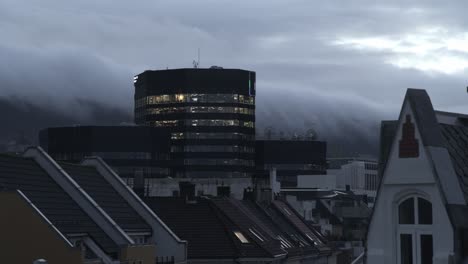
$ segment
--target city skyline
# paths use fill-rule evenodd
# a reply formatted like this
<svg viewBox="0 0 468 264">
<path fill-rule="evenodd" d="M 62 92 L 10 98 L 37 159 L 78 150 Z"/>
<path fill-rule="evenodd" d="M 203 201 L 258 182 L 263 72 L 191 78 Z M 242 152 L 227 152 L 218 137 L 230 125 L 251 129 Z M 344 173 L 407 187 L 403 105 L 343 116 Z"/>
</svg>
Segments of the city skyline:
<svg viewBox="0 0 468 264">
<path fill-rule="evenodd" d="M 304 1 L 237 3 L 206 1 L 172 3 L 143 1 L 138 6 L 123 2 L 95 2 L 86 1 L 74 6 L 55 1 L 47 1 L 40 4 L 28 3 L 28 8 L 21 8 L 27 3 L 20 1 L 3 1 L 0 11 L 0 32 L 6 37 L 0 46 L 0 79 L 4 85 L 0 86 L 0 101 L 6 111 L 23 119 L 22 109 L 37 115 L 42 114 L 49 125 L 98 124 L 112 116 L 114 124 L 131 121 L 133 75 L 147 69 L 188 68 L 197 57 L 197 50 L 201 51 L 200 66 L 204 68 L 216 65 L 228 68 L 241 68 L 258 72 L 258 131 L 263 132 L 264 128 L 278 123 L 279 128 L 289 132 L 302 131 L 314 126 L 320 134 L 333 139 L 350 135 L 368 140 L 367 145 L 376 144 L 380 119 L 395 119 L 406 88 L 425 88 L 439 110 L 466 112 L 466 72 L 468 57 L 465 44 L 468 38 L 463 28 L 467 22 L 462 11 L 467 4 L 460 1 L 443 4 L 433 1 L 418 1 L 411 4 L 395 1 L 379 4 L 368 2 L 343 3 L 339 1 L 312 3 Z M 0 121 L 8 123 L 18 131 L 27 131 L 37 118 L 33 117 L 22 124 L 14 124 L 4 115 Z"/>
</svg>

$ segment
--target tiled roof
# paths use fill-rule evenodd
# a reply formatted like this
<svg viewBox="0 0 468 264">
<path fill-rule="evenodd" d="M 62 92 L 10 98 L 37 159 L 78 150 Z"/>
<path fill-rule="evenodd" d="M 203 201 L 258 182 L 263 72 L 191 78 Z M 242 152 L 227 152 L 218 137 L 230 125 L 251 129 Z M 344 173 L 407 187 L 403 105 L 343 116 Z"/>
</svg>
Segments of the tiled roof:
<svg viewBox="0 0 468 264">
<path fill-rule="evenodd" d="M 444 147 L 445 143 L 438 127 L 438 123 L 435 112 L 428 94 L 425 90 L 421 89 L 407 89 L 406 97 L 411 105 L 412 109 L 415 113 L 416 122 L 425 146 Z"/>
<path fill-rule="evenodd" d="M 151 232 L 151 228 L 127 202 L 115 190 L 94 167 L 63 163 L 59 164 L 98 204 L 121 228 L 127 232 L 131 231 L 138 232 Z"/>
<path fill-rule="evenodd" d="M 118 250 L 117 245 L 107 235 L 79 206 L 33 159 L 14 156 L 0 155 L 0 184 L 9 189 L 20 189 L 32 203 L 65 235 L 86 233 L 107 253 L 115 256 Z"/>
<path fill-rule="evenodd" d="M 308 240 L 308 242 L 315 246 L 323 246 L 323 242 L 316 233 L 313 228 L 305 224 L 305 222 L 297 215 L 296 211 L 292 208 L 286 203 L 280 200 L 276 200 L 272 202 L 275 207 L 285 218 L 289 220 L 290 223 L 294 225 L 295 228 L 300 231 L 301 234 L 305 235 Z"/>
<path fill-rule="evenodd" d="M 449 153 L 456 173 L 462 190 L 466 201 L 468 202 L 468 129 L 467 127 L 452 125 L 440 124 L 441 130 L 444 138 L 446 142 L 446 147 Z"/>
<path fill-rule="evenodd" d="M 253 246 L 245 244 L 241 244 L 237 245 L 241 248 L 241 252 L 247 256 L 266 257 L 272 257 L 282 255 L 286 253 L 281 247 L 280 242 L 275 237 L 271 237 L 268 232 L 263 229 L 261 225 L 245 214 L 232 199 L 226 198 L 217 198 L 212 200 L 213 204 L 223 213 L 224 213 L 233 224 L 229 226 L 232 232 L 238 230 L 242 232 L 252 243 L 256 243 L 256 246 Z"/>
<path fill-rule="evenodd" d="M 212 206 L 209 200 L 200 199 L 195 203 L 187 203 L 184 198 L 172 197 L 146 197 L 144 200 L 151 209 L 182 239 L 188 241 L 188 259 L 231 259 L 239 257 L 240 253 L 237 248 L 234 235 L 226 231 L 225 223 L 217 212 L 217 209 Z"/>
<path fill-rule="evenodd" d="M 256 203 L 246 200 L 241 201 L 233 201 L 239 204 L 239 206 L 249 216 L 253 219 L 271 236 L 277 239 L 281 237 L 284 243 L 289 246 L 283 246 L 283 249 L 287 251 L 289 256 L 298 253 L 305 255 L 305 250 L 308 253 L 317 252 L 317 247 L 312 245 L 312 243 L 307 242 L 307 237 L 296 229 L 292 224 L 288 222 L 286 218 L 274 208 L 273 204 L 269 203 Z"/>
<path fill-rule="evenodd" d="M 273 204 L 263 205 L 250 201 L 244 200 L 240 201 L 232 198 L 199 198 L 194 202 L 187 202 L 183 199 L 174 197 L 146 197 L 145 201 L 177 235 L 188 242 L 188 254 L 190 259 L 213 258 L 267 258 L 284 257 L 288 254 L 292 256 L 318 254 L 318 247 L 314 245 L 313 239 L 317 239 L 317 245 L 322 243 L 315 233 L 297 215 L 284 217 Z M 238 230 L 250 243 L 243 243 L 233 234 Z M 278 202 L 278 206 L 289 206 L 282 202 Z M 294 211 L 290 206 L 288 210 Z"/>
</svg>

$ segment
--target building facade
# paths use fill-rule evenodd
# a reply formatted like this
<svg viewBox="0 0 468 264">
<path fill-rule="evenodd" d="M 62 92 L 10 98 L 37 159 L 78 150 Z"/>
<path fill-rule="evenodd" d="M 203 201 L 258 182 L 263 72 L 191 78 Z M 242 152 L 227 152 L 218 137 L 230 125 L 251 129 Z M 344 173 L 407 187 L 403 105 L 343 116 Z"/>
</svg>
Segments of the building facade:
<svg viewBox="0 0 468 264">
<path fill-rule="evenodd" d="M 219 67 L 212 67 L 208 69 L 183 69 L 146 71 L 136 76 L 134 81 L 135 89 L 135 123 L 139 125 L 169 128 L 171 135 L 171 158 L 175 163 L 173 177 L 182 178 L 226 178 L 251 177 L 254 168 L 255 142 L 255 72 L 235 69 L 223 69 Z"/>
<path fill-rule="evenodd" d="M 276 177 L 283 187 L 293 187 L 297 186 L 297 176 L 300 175 L 315 175 L 326 174 L 326 142 L 322 141 L 306 140 L 256 140 L 256 160 L 255 158 L 257 176 L 261 178 L 267 178 L 271 168 L 276 168 Z"/>
<path fill-rule="evenodd" d="M 468 263 L 468 235 L 467 228 L 468 208 L 467 201 L 468 153 L 468 115 L 435 111 L 426 91 L 418 89 L 408 89 L 396 126 L 391 122 L 382 123 L 382 130 L 381 145 L 382 177 L 368 231 L 366 255 L 367 263 L 429 264 L 436 263 Z M 392 131 L 393 136 L 387 136 Z"/>
<path fill-rule="evenodd" d="M 42 130 L 39 134 L 39 141 L 42 148 L 47 151 L 50 156 L 59 161 L 65 161 L 75 163 L 80 162 L 83 158 L 91 156 L 98 156 L 105 160 L 122 178 L 132 182 L 136 175 L 141 175 L 144 179 L 157 178 L 165 178 L 171 175 L 170 146 L 170 132 L 162 128 L 157 128 L 133 126 L 75 126 L 73 127 L 65 127 L 49 128 Z"/>
</svg>

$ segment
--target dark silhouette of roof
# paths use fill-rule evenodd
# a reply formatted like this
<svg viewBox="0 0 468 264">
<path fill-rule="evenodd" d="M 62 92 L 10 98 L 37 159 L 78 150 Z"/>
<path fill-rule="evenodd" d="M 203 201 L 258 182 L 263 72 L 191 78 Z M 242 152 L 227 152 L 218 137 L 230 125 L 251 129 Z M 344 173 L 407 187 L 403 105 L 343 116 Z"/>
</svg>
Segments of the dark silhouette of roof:
<svg viewBox="0 0 468 264">
<path fill-rule="evenodd" d="M 9 189 L 16 189 L 21 191 L 51 222 L 55 226 L 66 236 L 72 234 L 80 234 L 85 233 L 99 245 L 106 254 L 115 256 L 118 251 L 118 246 L 107 235 L 80 207 L 35 161 L 30 158 L 25 158 L 0 154 L 0 184 Z"/>
<path fill-rule="evenodd" d="M 226 259 L 249 258 L 280 258 L 290 256 L 318 255 L 320 250 L 325 249 L 322 238 L 301 220 L 297 214 L 285 216 L 278 210 L 284 210 L 285 207 L 293 213 L 293 208 L 281 201 L 263 204 L 247 200 L 240 201 L 232 198 L 224 197 L 208 198 L 202 197 L 190 202 L 178 197 L 146 197 L 145 201 L 177 235 L 188 242 L 188 253 L 189 259 Z M 240 239 L 236 237 L 235 232 L 240 232 L 249 243 L 242 243 Z"/>
<path fill-rule="evenodd" d="M 139 215 L 107 181 L 94 167 L 64 163 L 59 163 L 60 165 L 97 203 L 121 228 L 127 232 L 151 232 L 151 228 Z"/>
<path fill-rule="evenodd" d="M 144 200 L 147 204 L 176 234 L 180 238 L 188 241 L 188 259 L 230 259 L 237 258 L 242 256 L 238 243 L 236 243 L 234 235 L 226 227 L 226 223 L 212 205 L 209 200 L 203 199 L 198 199 L 196 203 L 187 203 L 184 198 L 172 197 L 145 197 Z"/>
<path fill-rule="evenodd" d="M 441 124 L 440 127 L 446 143 L 446 147 L 449 153 L 456 173 L 462 190 L 466 201 L 468 202 L 468 128 L 466 127 L 453 125 Z"/>
</svg>

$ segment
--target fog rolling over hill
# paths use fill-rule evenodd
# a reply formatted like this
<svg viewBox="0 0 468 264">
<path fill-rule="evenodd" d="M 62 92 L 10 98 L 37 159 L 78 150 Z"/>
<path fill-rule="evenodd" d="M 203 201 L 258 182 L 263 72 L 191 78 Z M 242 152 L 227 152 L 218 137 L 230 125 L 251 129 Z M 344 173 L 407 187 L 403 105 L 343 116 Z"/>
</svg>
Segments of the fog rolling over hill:
<svg viewBox="0 0 468 264">
<path fill-rule="evenodd" d="M 308 129 L 314 129 L 317 133 L 319 140 L 328 140 L 329 154 L 333 156 L 346 156 L 360 154 L 377 154 L 379 121 L 377 115 L 367 116 L 360 115 L 367 109 L 353 110 L 354 106 L 336 102 L 332 103 L 316 98 L 302 98 L 298 96 L 289 96 L 286 104 L 278 102 L 285 98 L 280 94 L 276 94 L 266 97 L 257 97 L 257 134 L 259 138 L 263 137 L 264 132 L 267 127 L 271 127 L 277 138 L 281 132 L 288 140 L 295 135 L 303 137 Z M 0 111 L 5 114 L 0 115 L 0 121 L 2 125 L 0 132 L 0 143 L 4 144 L 9 141 L 25 138 L 32 144 L 38 144 L 38 132 L 43 128 L 59 126 L 86 125 L 118 125 L 124 123 L 131 123 L 133 119 L 133 110 L 131 109 L 99 103 L 94 101 L 82 99 L 70 100 L 68 108 L 57 108 L 52 100 L 42 100 L 49 103 L 33 104 L 15 97 L 5 98 L 0 98 Z M 327 107 L 320 104 L 327 103 Z"/>
</svg>

